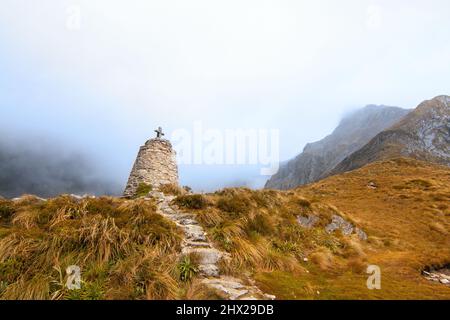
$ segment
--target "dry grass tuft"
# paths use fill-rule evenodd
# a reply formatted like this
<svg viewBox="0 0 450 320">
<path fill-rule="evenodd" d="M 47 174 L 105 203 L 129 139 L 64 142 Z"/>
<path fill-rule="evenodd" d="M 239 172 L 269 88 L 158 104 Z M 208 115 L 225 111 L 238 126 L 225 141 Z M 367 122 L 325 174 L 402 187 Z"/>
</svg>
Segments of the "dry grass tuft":
<svg viewBox="0 0 450 320">
<path fill-rule="evenodd" d="M 13 210 L 10 219 L 2 219 L 3 227 L 10 231 L 0 235 L 0 277 L 2 284 L 0 292 L 0 298 L 5 299 L 175 299 L 181 296 L 180 287 L 184 285 L 177 278 L 177 256 L 181 241 L 181 235 L 176 226 L 155 212 L 155 206 L 152 202 L 143 200 L 121 200 L 106 197 L 102 198 L 77 200 L 64 196 L 45 202 L 37 201 L 32 202 L 28 201 L 9 203 Z M 82 288 L 78 290 L 68 290 L 65 285 L 66 278 L 65 269 L 71 265 L 78 265 L 82 271 Z"/>
<path fill-rule="evenodd" d="M 179 195 L 174 201 L 175 204 L 187 209 L 191 209 L 195 210 L 204 209 L 208 206 L 208 202 L 204 196 L 200 194 L 195 194 L 191 195 L 190 194 L 186 195 Z"/>
<path fill-rule="evenodd" d="M 178 186 L 179 185 L 171 184 L 165 184 L 158 187 L 159 191 L 160 191 L 167 195 L 171 195 L 178 196 L 182 195 L 186 193 L 186 191 L 185 189 Z"/>
<path fill-rule="evenodd" d="M 322 248 L 315 252 L 310 255 L 310 257 L 311 261 L 317 265 L 321 270 L 329 270 L 333 267 L 334 261 L 334 257 L 330 250 L 325 248 Z"/>
</svg>

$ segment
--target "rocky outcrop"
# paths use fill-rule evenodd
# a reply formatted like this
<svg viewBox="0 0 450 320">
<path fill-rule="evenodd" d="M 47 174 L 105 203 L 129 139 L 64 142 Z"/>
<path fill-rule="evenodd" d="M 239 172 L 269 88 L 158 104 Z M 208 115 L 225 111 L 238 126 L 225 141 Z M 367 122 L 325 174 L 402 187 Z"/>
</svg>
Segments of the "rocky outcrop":
<svg viewBox="0 0 450 320">
<path fill-rule="evenodd" d="M 165 184 L 178 184 L 178 169 L 176 161 L 176 154 L 172 147 L 170 141 L 164 139 L 156 138 L 147 141 L 145 145 L 141 147 L 130 175 L 124 194 L 125 197 L 131 197 L 135 195 L 140 184 L 144 183 L 150 185 L 155 188 Z"/>
<path fill-rule="evenodd" d="M 336 232 L 334 231 L 340 230 L 344 235 L 348 236 L 354 233 L 358 236 L 359 239 L 364 241 L 367 240 L 367 235 L 363 230 L 359 228 L 354 226 L 352 223 L 337 215 L 333 215 L 332 217 L 332 221 L 325 227 L 325 231 L 329 233 Z"/>
<path fill-rule="evenodd" d="M 174 222 L 177 226 L 183 230 L 185 236 L 183 240 L 181 255 L 196 254 L 199 259 L 198 269 L 202 284 L 209 288 L 225 299 L 234 300 L 272 300 L 276 297 L 264 293 L 254 285 L 247 285 L 240 279 L 220 274 L 220 270 L 218 264 L 221 259 L 230 259 L 230 256 L 214 247 L 212 243 L 208 241 L 207 235 L 203 228 L 198 223 L 194 214 L 183 212 L 175 205 L 171 204 L 175 197 L 164 194 L 158 191 L 151 191 L 149 196 L 157 201 L 158 212 L 166 218 Z"/>
<path fill-rule="evenodd" d="M 450 268 L 444 268 L 440 269 L 432 269 L 428 271 L 422 271 L 422 273 L 425 278 L 426 279 L 430 281 L 437 282 L 445 285 L 450 286 Z"/>
<path fill-rule="evenodd" d="M 450 166 L 450 96 L 440 96 L 431 100 L 423 102 L 413 111 L 406 116 L 399 122 L 393 126 L 377 135 L 363 147 L 346 158 L 337 165 L 329 174 L 332 175 L 356 169 L 375 161 L 384 160 L 397 157 L 411 157 L 417 159 L 446 165 Z"/>
<path fill-rule="evenodd" d="M 367 234 L 361 229 L 355 226 L 350 222 L 346 220 L 342 217 L 338 215 L 332 215 L 331 220 L 325 227 L 325 232 L 332 233 L 339 230 L 341 231 L 343 235 L 348 236 L 353 235 L 351 234 L 356 234 L 360 240 L 365 241 L 368 239 Z M 300 216 L 296 218 L 300 226 L 309 229 L 314 227 L 319 224 L 321 219 L 317 216 L 313 214 L 306 216 Z"/>
<path fill-rule="evenodd" d="M 297 219 L 298 223 L 303 227 L 308 229 L 314 227 L 320 220 L 317 216 L 313 215 L 308 215 L 310 216 L 298 216 Z"/>
<path fill-rule="evenodd" d="M 270 188 L 283 190 L 292 188 L 319 180 L 327 175 L 338 164 L 348 156 L 362 147 L 380 132 L 394 124 L 407 114 L 409 110 L 394 107 L 370 105 L 343 119 L 339 125 L 332 134 L 320 141 L 306 145 L 302 153 L 294 159 L 286 163 L 282 164 L 278 173 L 270 178 L 265 187 Z"/>
</svg>

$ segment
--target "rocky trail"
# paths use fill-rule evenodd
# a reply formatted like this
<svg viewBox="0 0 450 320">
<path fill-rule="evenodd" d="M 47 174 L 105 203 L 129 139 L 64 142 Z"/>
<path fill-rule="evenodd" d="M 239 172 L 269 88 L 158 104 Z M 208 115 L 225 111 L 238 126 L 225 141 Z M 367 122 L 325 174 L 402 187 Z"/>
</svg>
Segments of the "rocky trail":
<svg viewBox="0 0 450 320">
<path fill-rule="evenodd" d="M 194 214 L 183 212 L 175 205 L 170 204 L 175 197 L 166 195 L 161 192 L 153 191 L 148 196 L 156 199 L 158 208 L 158 213 L 172 221 L 180 228 L 184 231 L 185 237 L 182 244 L 182 250 L 181 254 L 186 255 L 193 253 L 197 254 L 199 258 L 199 263 L 198 268 L 202 283 L 216 292 L 222 297 L 229 300 L 272 300 L 276 297 L 263 293 L 260 289 L 253 285 L 246 284 L 240 279 L 220 274 L 218 264 L 221 259 L 230 259 L 228 254 L 215 248 L 212 243 L 208 241 L 207 236 L 203 228 L 198 223 Z"/>
</svg>

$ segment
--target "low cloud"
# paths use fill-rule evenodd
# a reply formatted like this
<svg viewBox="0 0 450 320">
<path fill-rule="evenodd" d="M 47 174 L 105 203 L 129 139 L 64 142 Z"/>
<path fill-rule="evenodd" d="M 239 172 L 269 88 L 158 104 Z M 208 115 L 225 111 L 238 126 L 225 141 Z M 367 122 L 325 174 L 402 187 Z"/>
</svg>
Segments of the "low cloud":
<svg viewBox="0 0 450 320">
<path fill-rule="evenodd" d="M 71 150 L 63 145 L 48 140 L 13 137 L 9 138 L 3 133 L 0 138 L 0 195 L 7 198 L 19 196 L 23 194 L 32 194 L 44 197 L 49 197 L 65 193 L 106 195 L 116 195 L 120 193 L 121 186 L 112 181 L 98 170 L 98 166 L 94 160 L 81 151 Z"/>
</svg>

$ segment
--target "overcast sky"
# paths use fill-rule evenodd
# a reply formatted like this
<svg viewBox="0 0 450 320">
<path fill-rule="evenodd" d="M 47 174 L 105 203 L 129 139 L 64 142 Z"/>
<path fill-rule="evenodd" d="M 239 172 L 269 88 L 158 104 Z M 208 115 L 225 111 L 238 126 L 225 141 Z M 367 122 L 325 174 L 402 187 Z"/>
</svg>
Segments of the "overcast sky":
<svg viewBox="0 0 450 320">
<path fill-rule="evenodd" d="M 54 141 L 74 150 L 80 150 L 95 159 L 103 173 L 124 185 L 140 144 L 152 136 L 155 128 L 160 125 L 169 133 L 179 128 L 192 129 L 194 121 L 201 121 L 206 128 L 253 128 L 280 129 L 280 159 L 288 159 L 299 153 L 307 142 L 318 140 L 331 132 L 345 112 L 370 104 L 381 104 L 412 108 L 424 100 L 450 91 L 450 2 L 446 0 L 309 0 L 163 0 L 39 0 L 2 0 L 0 10 L 0 128 L 9 135 Z M 232 167 L 182 166 L 181 181 L 198 189 L 245 183 L 258 178 L 258 171 L 251 168 Z"/>
</svg>

